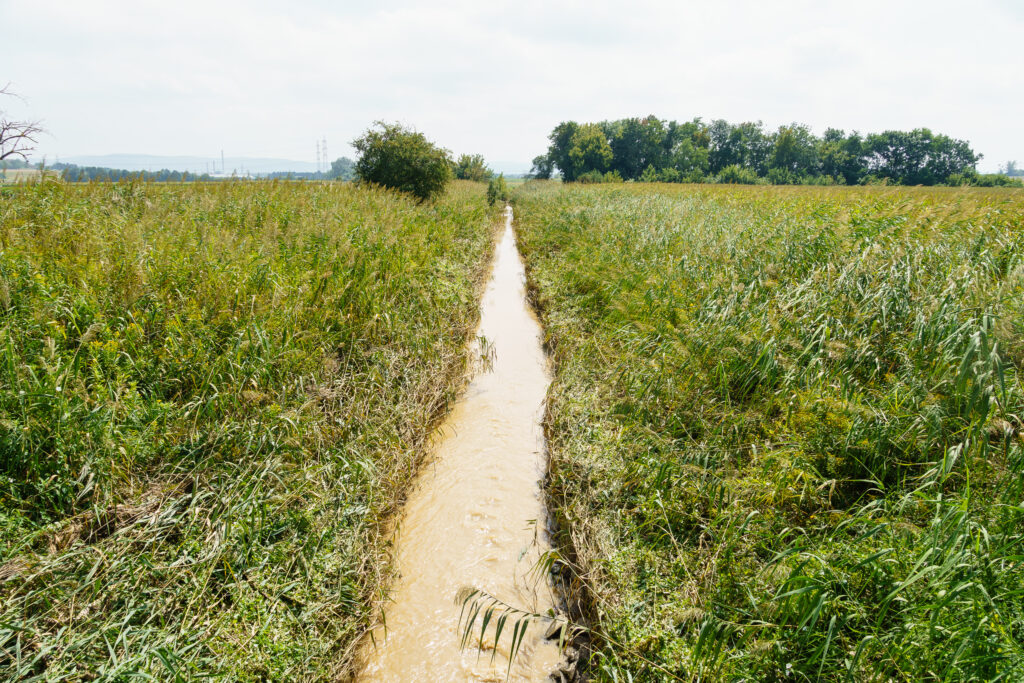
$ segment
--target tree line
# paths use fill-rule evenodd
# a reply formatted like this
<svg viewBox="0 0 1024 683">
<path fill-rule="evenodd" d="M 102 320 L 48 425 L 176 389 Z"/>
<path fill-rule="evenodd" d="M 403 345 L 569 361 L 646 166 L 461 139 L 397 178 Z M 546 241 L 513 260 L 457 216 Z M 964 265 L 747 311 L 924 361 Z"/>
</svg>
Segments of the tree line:
<svg viewBox="0 0 1024 683">
<path fill-rule="evenodd" d="M 84 166 L 79 166 L 75 164 L 57 163 L 49 167 L 53 170 L 60 171 L 62 179 L 68 182 L 115 182 L 135 179 L 151 182 L 210 181 L 218 179 L 207 174 L 198 174 L 166 169 L 158 171 L 134 171 L 102 167 Z"/>
<path fill-rule="evenodd" d="M 331 169 L 326 172 L 297 172 L 285 171 L 262 174 L 260 176 L 272 179 L 301 180 L 333 180 L 348 181 L 353 179 L 355 175 L 355 162 L 347 157 L 341 157 L 331 163 Z"/>
<path fill-rule="evenodd" d="M 153 182 L 213 181 L 229 179 L 221 175 L 200 174 L 164 169 L 157 171 L 134 171 L 104 167 L 82 166 L 65 163 L 56 163 L 49 167 L 60 172 L 64 180 L 71 182 L 105 181 L 116 182 L 122 180 L 138 179 Z M 303 172 L 285 171 L 265 173 L 258 175 L 269 179 L 309 180 L 352 180 L 356 178 L 356 162 L 346 157 L 342 157 L 332 162 L 329 172 Z M 446 157 L 451 176 L 458 179 L 486 182 L 496 177 L 492 169 L 487 166 L 483 156 L 463 154 L 456 160 Z M 8 162 L 9 168 L 29 168 L 28 162 Z"/>
<path fill-rule="evenodd" d="M 60 172 L 63 179 L 68 182 L 114 182 L 137 179 L 148 182 L 189 182 L 200 181 L 204 182 L 232 179 L 224 176 L 214 176 L 206 173 L 200 174 L 167 169 L 156 171 L 135 171 L 105 167 L 83 166 L 65 163 L 56 163 L 48 168 Z M 355 162 L 343 156 L 332 163 L 330 172 L 273 172 L 259 175 L 263 177 L 273 179 L 308 180 L 353 180 Z"/>
<path fill-rule="evenodd" d="M 650 116 L 592 123 L 562 122 L 551 131 L 548 152 L 533 159 L 532 176 L 550 179 L 557 169 L 564 181 L 595 182 L 635 181 L 656 182 L 703 182 L 797 184 L 856 184 L 883 183 L 909 185 L 1000 185 L 1021 183 L 999 174 L 981 175 L 975 169 L 981 157 L 968 143 L 921 127 L 910 131 L 891 130 L 867 135 L 830 128 L 819 138 L 807 126 L 794 123 L 770 132 L 759 121 L 733 124 L 721 119 L 705 123 L 699 118 L 681 123 Z"/>
</svg>

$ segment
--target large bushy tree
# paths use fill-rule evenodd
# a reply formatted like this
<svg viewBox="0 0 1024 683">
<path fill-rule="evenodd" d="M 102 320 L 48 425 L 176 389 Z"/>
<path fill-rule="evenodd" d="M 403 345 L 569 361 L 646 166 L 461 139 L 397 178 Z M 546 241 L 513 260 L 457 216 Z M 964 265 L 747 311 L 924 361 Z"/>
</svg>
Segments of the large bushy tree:
<svg viewBox="0 0 1024 683">
<path fill-rule="evenodd" d="M 610 147 L 613 157 L 611 168 L 616 171 L 625 179 L 637 179 L 649 165 L 658 168 L 664 167 L 667 151 L 665 147 L 666 129 L 662 122 L 653 115 L 642 119 L 634 118 L 614 122 L 608 126 Z"/>
<path fill-rule="evenodd" d="M 967 142 L 939 134 L 934 134 L 926 127 L 907 132 L 891 130 L 869 136 L 867 142 L 869 168 L 876 176 L 889 179 L 900 184 L 913 185 L 932 185 L 943 182 L 951 175 L 964 173 L 975 168 L 977 162 L 982 157 L 973 152 Z"/>
<path fill-rule="evenodd" d="M 572 170 L 572 165 L 569 154 L 573 137 L 579 128 L 579 124 L 573 121 L 558 123 L 549 136 L 550 142 L 548 156 L 551 163 L 561 171 L 564 181 L 574 181 L 576 177 Z"/>
<path fill-rule="evenodd" d="M 609 170 L 613 157 L 613 152 L 601 128 L 594 124 L 584 124 L 575 131 L 571 139 L 568 153 L 569 161 L 569 167 L 567 175 L 572 180 L 589 171 L 603 173 Z"/>
<path fill-rule="evenodd" d="M 818 174 L 818 156 L 817 141 L 808 127 L 794 123 L 789 126 L 782 126 L 775 135 L 769 159 L 769 167 L 781 170 L 799 177 Z"/>
<path fill-rule="evenodd" d="M 531 178 L 540 179 L 550 179 L 553 174 L 553 164 L 550 158 L 546 153 L 533 158 L 531 169 L 529 174 Z"/>
<path fill-rule="evenodd" d="M 361 181 L 376 184 L 409 193 L 423 201 L 442 192 L 452 177 L 450 152 L 433 144 L 421 133 L 397 123 L 378 122 L 352 143 L 359 155 L 355 165 L 355 175 Z"/>
<path fill-rule="evenodd" d="M 767 172 L 772 146 L 772 139 L 765 133 L 761 122 L 745 122 L 735 125 L 722 120 L 715 120 L 710 126 L 711 146 L 710 159 L 710 169 L 712 173 L 718 173 L 727 166 L 736 165 L 749 168 L 761 177 Z"/>
<path fill-rule="evenodd" d="M 863 138 L 855 131 L 848 136 L 842 129 L 829 128 L 825 132 L 818 146 L 818 153 L 822 174 L 844 184 L 852 185 L 860 183 L 865 177 L 867 173 L 867 164 Z"/>
<path fill-rule="evenodd" d="M 483 156 L 478 154 L 476 155 L 462 154 L 455 163 L 453 168 L 455 178 L 480 182 L 488 180 L 494 176 L 493 172 L 486 164 Z"/>
</svg>

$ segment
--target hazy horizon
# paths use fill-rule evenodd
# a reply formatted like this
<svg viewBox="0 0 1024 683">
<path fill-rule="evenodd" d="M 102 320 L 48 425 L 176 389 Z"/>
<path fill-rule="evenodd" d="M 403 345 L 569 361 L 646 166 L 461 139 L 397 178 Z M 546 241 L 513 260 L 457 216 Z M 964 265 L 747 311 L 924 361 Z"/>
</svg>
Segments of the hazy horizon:
<svg viewBox="0 0 1024 683">
<path fill-rule="evenodd" d="M 316 160 L 302 160 L 267 157 L 232 156 L 168 155 L 156 155 L 125 153 L 60 156 L 44 159 L 48 166 L 59 163 L 134 171 L 158 171 L 166 169 L 194 173 L 218 173 L 247 172 L 258 174 L 277 172 L 312 173 L 318 170 Z M 497 160 L 489 162 L 495 172 L 510 174 L 526 174 L 531 163 Z M 331 161 L 337 159 L 337 155 L 332 155 Z M 349 151 L 350 158 L 354 155 Z"/>
<path fill-rule="evenodd" d="M 26 100 L 3 103 L 12 116 L 40 118 L 49 133 L 38 147 L 36 159 L 128 154 L 217 158 L 223 149 L 227 155 L 315 162 L 317 140 L 327 137 L 329 159 L 354 155 L 348 143 L 377 119 L 409 123 L 454 153 L 482 153 L 491 164 L 524 165 L 547 148 L 547 134 L 561 120 L 593 121 L 651 114 L 670 119 L 762 120 L 768 130 L 793 122 L 808 124 L 818 135 L 829 126 L 864 132 L 923 127 L 968 141 L 984 158 L 978 168 L 990 171 L 1009 160 L 1024 161 L 1024 134 L 1016 119 L 1024 107 L 1024 60 L 1018 39 L 1024 32 L 1024 7 L 1007 0 L 983 0 L 970 10 L 948 1 L 898 6 L 874 0 L 857 5 L 799 0 L 770 6 L 746 0 L 714 4 L 577 2 L 439 3 L 432 7 L 390 1 L 373 7 L 313 0 L 282 6 L 267 2 L 167 3 L 102 0 L 83 4 L 49 1 L 0 0 L 0 21 L 14 28 L 0 45 L 0 79 Z"/>
</svg>

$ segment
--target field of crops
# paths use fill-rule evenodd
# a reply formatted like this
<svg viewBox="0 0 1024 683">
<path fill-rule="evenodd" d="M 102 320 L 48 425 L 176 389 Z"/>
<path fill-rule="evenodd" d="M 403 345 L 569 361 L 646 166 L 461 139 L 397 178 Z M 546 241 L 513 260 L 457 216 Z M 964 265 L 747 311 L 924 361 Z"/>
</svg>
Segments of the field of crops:
<svg viewBox="0 0 1024 683">
<path fill-rule="evenodd" d="M 72 186 L 51 182 L 0 191 L 0 680 L 126 680 L 128 675 L 165 679 L 288 680 L 337 677 L 349 665 L 354 638 L 362 632 L 388 578 L 381 522 L 392 513 L 420 457 L 429 425 L 456 393 L 464 377 L 467 335 L 471 332 L 501 207 L 487 208 L 481 185 L 458 184 L 437 202 L 419 205 L 397 194 L 339 184 L 229 183 L 185 185 L 125 183 Z"/>
<path fill-rule="evenodd" d="M 586 588 L 585 613 L 597 634 L 594 675 L 600 680 L 1020 680 L 1024 673 L 1024 390 L 1024 192 L 906 188 L 732 188 L 709 186 L 564 186 L 537 182 L 518 188 L 513 199 L 533 295 L 542 315 L 556 373 L 546 420 L 551 453 L 549 495 L 566 558 Z"/>
</svg>

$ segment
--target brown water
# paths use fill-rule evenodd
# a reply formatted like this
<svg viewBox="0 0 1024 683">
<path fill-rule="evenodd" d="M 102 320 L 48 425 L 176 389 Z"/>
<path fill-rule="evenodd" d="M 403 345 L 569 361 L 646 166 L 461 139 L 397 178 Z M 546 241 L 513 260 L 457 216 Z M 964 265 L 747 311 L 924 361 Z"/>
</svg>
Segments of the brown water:
<svg viewBox="0 0 1024 683">
<path fill-rule="evenodd" d="M 546 519 L 539 486 L 544 470 L 544 444 L 540 421 L 549 379 L 547 362 L 541 346 L 540 327 L 525 298 L 524 269 L 515 245 L 511 209 L 506 210 L 506 230 L 496 249 L 494 269 L 482 301 L 479 333 L 494 352 L 490 370 L 479 372 L 436 435 L 435 457 L 416 481 L 396 531 L 396 560 L 400 575 L 384 614 L 385 627 L 378 628 L 364 652 L 366 665 L 360 680 L 368 682 L 428 681 L 432 682 L 505 681 L 513 623 L 506 625 L 497 648 L 493 648 L 493 627 L 481 653 L 476 638 L 460 651 L 459 608 L 454 599 L 462 586 L 477 587 L 510 604 L 544 614 L 554 604 L 543 573 L 532 569 L 539 555 L 549 547 L 545 531 Z M 557 646 L 543 638 L 545 624 L 532 625 L 512 666 L 510 681 L 543 681 L 558 664 Z"/>
</svg>

